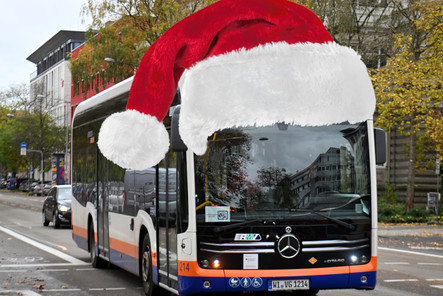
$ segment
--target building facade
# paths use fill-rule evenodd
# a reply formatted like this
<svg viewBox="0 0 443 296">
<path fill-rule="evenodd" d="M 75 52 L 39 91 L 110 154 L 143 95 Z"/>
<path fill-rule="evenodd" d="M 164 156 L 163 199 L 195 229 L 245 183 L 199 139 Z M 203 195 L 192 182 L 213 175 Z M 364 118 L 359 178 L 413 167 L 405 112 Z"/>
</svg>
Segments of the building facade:
<svg viewBox="0 0 443 296">
<path fill-rule="evenodd" d="M 35 64 L 37 69 L 30 77 L 30 102 L 33 108 L 40 108 L 41 112 L 49 114 L 54 120 L 57 126 L 66 128 L 66 146 L 64 151 L 54 151 L 54 154 L 65 154 L 64 167 L 65 171 L 64 178 L 66 183 L 70 183 L 69 176 L 70 163 L 69 150 L 69 133 L 71 114 L 71 72 L 69 66 L 69 60 L 71 57 L 71 53 L 85 41 L 85 31 L 69 31 L 61 30 L 47 41 L 29 56 L 27 60 Z M 51 171 L 43 178 L 46 180 L 52 180 L 52 173 Z M 51 158 L 50 154 L 43 157 Z"/>
</svg>

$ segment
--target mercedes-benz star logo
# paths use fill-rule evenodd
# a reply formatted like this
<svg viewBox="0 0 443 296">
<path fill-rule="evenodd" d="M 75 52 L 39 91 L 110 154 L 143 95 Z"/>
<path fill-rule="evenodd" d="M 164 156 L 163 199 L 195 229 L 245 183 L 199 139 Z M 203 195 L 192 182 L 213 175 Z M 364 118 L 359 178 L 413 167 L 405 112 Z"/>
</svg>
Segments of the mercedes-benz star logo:
<svg viewBox="0 0 443 296">
<path fill-rule="evenodd" d="M 278 240 L 277 245 L 277 249 L 280 254 L 283 258 L 289 259 L 293 258 L 298 254 L 300 249 L 300 245 L 299 241 L 295 235 L 291 234 L 285 234 Z"/>
</svg>

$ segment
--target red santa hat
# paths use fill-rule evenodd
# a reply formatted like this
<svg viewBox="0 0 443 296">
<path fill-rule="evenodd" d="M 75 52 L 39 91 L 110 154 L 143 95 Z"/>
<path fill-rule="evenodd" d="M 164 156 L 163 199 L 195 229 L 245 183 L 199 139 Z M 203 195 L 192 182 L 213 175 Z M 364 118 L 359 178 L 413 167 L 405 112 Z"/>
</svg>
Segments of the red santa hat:
<svg viewBox="0 0 443 296">
<path fill-rule="evenodd" d="M 206 151 L 207 137 L 217 130 L 229 127 L 254 125 L 260 126 L 281 122 L 311 126 L 344 122 L 358 122 L 372 118 L 375 107 L 375 96 L 367 70 L 357 53 L 351 49 L 335 43 L 320 20 L 314 13 L 302 6 L 286 0 L 222 0 L 199 11 L 179 22 L 166 32 L 151 46 L 142 59 L 131 88 L 126 111 L 109 116 L 101 127 L 98 144 L 104 156 L 125 168 L 142 169 L 155 165 L 163 158 L 169 147 L 168 133 L 162 123 L 169 109 L 179 84 L 182 98 L 179 128 L 182 139 L 191 151 L 200 155 Z"/>
</svg>

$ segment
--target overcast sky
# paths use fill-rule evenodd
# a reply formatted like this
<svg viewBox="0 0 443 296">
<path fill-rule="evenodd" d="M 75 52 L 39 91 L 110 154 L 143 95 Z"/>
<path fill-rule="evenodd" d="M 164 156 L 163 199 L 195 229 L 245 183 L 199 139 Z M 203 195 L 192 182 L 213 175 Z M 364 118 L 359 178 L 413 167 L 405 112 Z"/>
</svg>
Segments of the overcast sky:
<svg viewBox="0 0 443 296">
<path fill-rule="evenodd" d="M 73 30 L 86 31 L 89 23 L 82 23 L 81 8 L 83 4 L 87 3 L 88 0 L 0 0 L 0 8 L 1 12 L 0 23 L 0 27 L 4 29 L 0 41 L 0 90 L 6 90 L 13 84 L 29 83 L 30 74 L 36 70 L 36 65 L 25 59 L 52 37 L 60 30 Z"/>
</svg>

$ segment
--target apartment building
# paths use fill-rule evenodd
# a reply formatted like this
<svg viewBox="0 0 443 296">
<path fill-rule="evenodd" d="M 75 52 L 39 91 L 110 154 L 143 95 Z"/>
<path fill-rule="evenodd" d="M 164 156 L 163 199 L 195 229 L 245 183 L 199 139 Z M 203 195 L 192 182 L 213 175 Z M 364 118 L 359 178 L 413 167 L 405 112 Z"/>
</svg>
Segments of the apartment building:
<svg viewBox="0 0 443 296">
<path fill-rule="evenodd" d="M 62 127 L 66 127 L 66 146 L 65 151 L 54 151 L 54 153 L 65 155 L 64 160 L 64 168 L 65 172 L 69 172 L 70 166 L 70 158 L 68 154 L 68 146 L 69 142 L 68 133 L 71 116 L 70 112 L 71 108 L 71 72 L 69 66 L 72 51 L 85 42 L 85 31 L 71 31 L 61 30 L 52 37 L 31 54 L 27 59 L 36 65 L 36 71 L 31 74 L 30 81 L 30 102 L 33 108 L 38 108 L 43 112 L 49 114 L 54 120 L 57 126 Z M 44 180 L 51 180 L 53 172 L 49 172 Z M 65 174 L 65 181 L 69 183 L 69 173 Z"/>
</svg>

